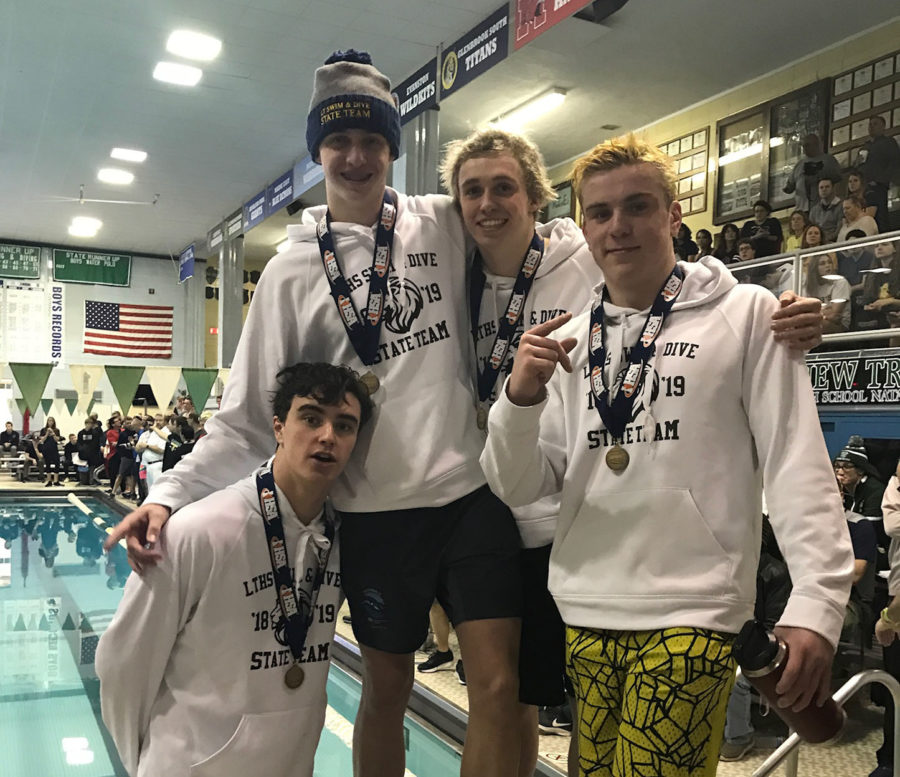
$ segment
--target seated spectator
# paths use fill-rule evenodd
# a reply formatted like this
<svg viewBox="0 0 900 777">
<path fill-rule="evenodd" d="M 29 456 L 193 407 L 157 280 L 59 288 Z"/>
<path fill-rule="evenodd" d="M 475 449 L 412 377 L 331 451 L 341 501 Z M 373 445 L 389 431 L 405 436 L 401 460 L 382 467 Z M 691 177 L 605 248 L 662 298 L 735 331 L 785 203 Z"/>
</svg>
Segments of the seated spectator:
<svg viewBox="0 0 900 777">
<path fill-rule="evenodd" d="M 870 314 L 874 325 L 867 328 L 890 328 L 892 323 L 888 316 L 889 313 L 900 311 L 900 262 L 896 242 L 887 241 L 875 246 L 875 261 L 864 279 L 861 302 L 864 311 Z"/>
<path fill-rule="evenodd" d="M 34 434 L 30 434 L 22 438 L 19 444 L 19 459 L 22 465 L 19 471 L 19 481 L 26 482 L 34 469 L 40 472 L 42 468 L 41 465 L 42 457 L 36 443 Z"/>
<path fill-rule="evenodd" d="M 5 425 L 5 430 L 0 433 L 0 450 L 7 452 L 15 452 L 18 448 L 20 440 L 20 436 L 18 432 L 14 430 L 13 425 L 11 421 L 7 421 Z"/>
<path fill-rule="evenodd" d="M 713 255 L 713 239 L 711 233 L 705 229 L 698 229 L 695 235 L 698 251 L 697 259 Z"/>
<path fill-rule="evenodd" d="M 837 236 L 838 243 L 849 239 L 848 234 L 854 230 L 860 230 L 867 236 L 874 236 L 879 232 L 875 219 L 865 213 L 865 203 L 859 196 L 849 196 L 844 199 L 842 204 L 844 217 Z"/>
<path fill-rule="evenodd" d="M 740 237 L 740 232 L 737 226 L 732 223 L 726 223 L 716 237 L 715 246 L 713 255 L 725 264 L 733 263 L 739 261 L 738 254 L 738 244 Z"/>
<path fill-rule="evenodd" d="M 801 248 L 808 248 L 821 246 L 823 242 L 822 237 L 822 230 L 816 223 L 810 223 L 805 229 L 801 241 Z"/>
<path fill-rule="evenodd" d="M 865 176 L 857 169 L 853 168 L 847 172 L 847 194 L 861 197 L 865 203 L 865 212 L 874 218 L 877 211 L 877 198 L 870 192 L 866 192 L 866 183 Z M 880 231 L 886 231 L 881 228 Z"/>
<path fill-rule="evenodd" d="M 891 181 L 900 180 L 900 149 L 895 138 L 886 135 L 886 122 L 882 116 L 875 115 L 870 117 L 868 126 L 870 138 L 859 151 L 856 166 L 863 174 L 866 180 L 866 196 L 869 202 L 874 204 L 876 211 L 874 218 L 878 226 L 878 231 L 888 231 L 888 193 Z"/>
<path fill-rule="evenodd" d="M 875 628 L 876 638 L 883 647 L 884 669 L 900 681 L 900 642 L 896 638 L 900 628 L 900 464 L 897 469 L 885 490 L 882 502 L 885 532 L 890 536 L 888 592 L 891 598 L 889 606 L 883 610 Z M 876 753 L 878 766 L 869 777 L 892 777 L 894 752 L 894 704 L 890 693 L 882 692 L 881 699 L 885 707 L 884 716 L 883 743 Z"/>
<path fill-rule="evenodd" d="M 886 553 L 888 549 L 888 540 L 883 525 L 881 502 L 886 487 L 877 477 L 877 470 L 870 464 L 862 436 L 852 435 L 846 445 L 834 459 L 835 474 L 842 493 L 845 511 L 856 515 L 850 520 L 869 520 L 873 525 L 879 547 Z"/>
<path fill-rule="evenodd" d="M 771 216 L 772 208 L 766 200 L 759 200 L 753 205 L 754 219 L 746 222 L 741 229 L 740 234 L 742 238 L 750 239 L 753 244 L 757 258 L 774 255 L 781 252 L 783 233 L 780 221 Z"/>
<path fill-rule="evenodd" d="M 792 262 L 783 262 L 772 265 L 764 265 L 750 268 L 746 270 L 738 269 L 734 273 L 740 282 L 759 285 L 771 291 L 777 296 L 788 290 L 793 290 L 794 274 Z M 750 240 L 745 238 L 739 242 L 739 255 L 740 261 L 751 261 L 756 258 L 754 246 Z"/>
<path fill-rule="evenodd" d="M 790 215 L 789 226 L 789 231 L 785 243 L 785 251 L 792 251 L 801 248 L 802 239 L 805 231 L 810 222 L 805 212 L 800 210 L 796 210 Z"/>
<path fill-rule="evenodd" d="M 875 262 L 874 253 L 867 247 L 849 247 L 838 253 L 838 272 L 846 278 L 851 285 L 851 292 L 855 295 L 862 291 L 863 281 L 868 271 Z M 848 241 L 866 237 L 864 233 L 857 229 L 848 234 Z"/>
<path fill-rule="evenodd" d="M 809 212 L 819 197 L 817 185 L 824 180 L 839 181 L 841 176 L 840 166 L 835 157 L 823 151 L 820 138 L 814 134 L 808 134 L 802 140 L 803 156 L 795 166 L 783 190 L 787 194 L 795 193 L 795 209 Z"/>
<path fill-rule="evenodd" d="M 827 243 L 836 241 L 844 216 L 841 198 L 836 194 L 831 180 L 826 179 L 819 182 L 819 200 L 810 208 L 809 221 L 818 225 L 822 229 L 823 241 Z"/>
<path fill-rule="evenodd" d="M 683 221 L 680 226 L 676 237 L 673 237 L 673 243 L 675 252 L 678 258 L 684 261 L 695 261 L 698 254 L 698 245 L 692 239 L 692 233 L 689 227 Z"/>
<path fill-rule="evenodd" d="M 846 279 L 837 274 L 837 257 L 832 253 L 811 256 L 807 261 L 805 277 L 801 287 L 801 294 L 817 298 L 823 303 L 822 313 L 823 317 L 823 333 L 830 334 L 849 331 L 851 321 L 850 286 Z"/>
<path fill-rule="evenodd" d="M 746 238 L 739 240 L 738 247 L 738 260 L 742 262 L 755 260 L 757 257 L 755 247 L 752 241 Z"/>
<path fill-rule="evenodd" d="M 74 458 L 77 454 L 77 435 L 70 434 L 67 442 L 64 447 L 64 474 L 66 479 L 73 480 L 78 480 L 76 466 Z"/>
<path fill-rule="evenodd" d="M 848 510 L 846 515 L 854 556 L 854 566 L 853 585 L 847 607 L 842 636 L 842 640 L 858 642 L 861 629 L 868 633 L 872 620 L 872 609 L 875 593 L 876 566 L 878 550 L 875 528 L 871 522 Z"/>
</svg>

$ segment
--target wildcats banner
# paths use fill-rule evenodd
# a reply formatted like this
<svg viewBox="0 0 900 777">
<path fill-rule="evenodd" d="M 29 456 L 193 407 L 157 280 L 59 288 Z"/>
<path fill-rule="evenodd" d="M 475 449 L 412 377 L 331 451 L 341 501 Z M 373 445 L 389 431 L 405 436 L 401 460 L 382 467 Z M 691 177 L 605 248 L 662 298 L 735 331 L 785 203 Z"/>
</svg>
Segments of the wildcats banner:
<svg viewBox="0 0 900 777">
<path fill-rule="evenodd" d="M 508 56 L 508 4 L 504 5 L 444 51 L 441 66 L 441 99 L 445 98 L 487 71 Z"/>
<path fill-rule="evenodd" d="M 807 364 L 817 405 L 900 405 L 900 349 L 881 349 L 860 355 L 859 352 L 830 354 L 808 358 Z"/>
<path fill-rule="evenodd" d="M 516 0 L 516 9 L 514 49 L 518 50 L 522 47 L 536 38 L 564 19 L 574 14 L 592 2 L 592 0 Z"/>
<path fill-rule="evenodd" d="M 424 111 L 437 106 L 437 61 L 435 57 L 411 76 L 395 86 L 393 96 L 400 112 L 401 124 L 406 124 Z"/>
</svg>

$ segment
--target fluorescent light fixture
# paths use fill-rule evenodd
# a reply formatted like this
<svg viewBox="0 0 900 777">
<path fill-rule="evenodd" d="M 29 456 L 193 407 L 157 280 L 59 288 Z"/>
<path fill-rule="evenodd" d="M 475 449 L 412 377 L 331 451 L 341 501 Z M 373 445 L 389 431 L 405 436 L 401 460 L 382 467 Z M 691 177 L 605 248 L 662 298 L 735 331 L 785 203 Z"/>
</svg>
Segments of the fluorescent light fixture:
<svg viewBox="0 0 900 777">
<path fill-rule="evenodd" d="M 73 219 L 68 229 L 69 234 L 76 237 L 94 237 L 102 226 L 102 221 L 96 218 L 79 216 Z"/>
<path fill-rule="evenodd" d="M 135 162 L 140 163 L 145 161 L 147 157 L 147 152 L 135 149 L 131 149 L 119 147 L 114 147 L 110 154 L 111 158 L 117 159 L 122 161 Z"/>
<path fill-rule="evenodd" d="M 888 274 L 891 272 L 891 268 L 887 267 L 877 267 L 879 268 L 864 269 L 859 271 L 861 273 L 886 274 Z"/>
<path fill-rule="evenodd" d="M 835 274 L 827 274 L 820 277 L 824 280 L 836 281 L 844 279 L 843 275 Z"/>
<path fill-rule="evenodd" d="M 771 137 L 769 143 L 770 148 L 773 148 L 784 145 L 785 141 L 783 137 L 779 136 Z"/>
<path fill-rule="evenodd" d="M 171 53 L 189 59 L 203 61 L 210 61 L 216 58 L 221 50 L 222 44 L 221 40 L 211 36 L 187 30 L 175 30 L 169 37 L 166 44 L 166 49 Z"/>
<path fill-rule="evenodd" d="M 557 87 L 553 87 L 489 122 L 491 126 L 513 131 L 532 121 L 542 115 L 558 107 L 565 99 L 567 90 Z"/>
<path fill-rule="evenodd" d="M 185 86 L 194 86 L 200 81 L 203 71 L 199 68 L 187 65 L 169 62 L 161 61 L 156 66 L 153 72 L 154 79 L 168 83 Z"/>
<path fill-rule="evenodd" d="M 110 184 L 125 185 L 132 183 L 134 179 L 134 175 L 129 171 L 117 168 L 101 168 L 97 174 L 97 178 L 102 182 Z"/>
<path fill-rule="evenodd" d="M 843 298 L 833 298 L 833 299 L 829 301 L 833 304 L 839 304 L 847 302 L 847 299 Z"/>
<path fill-rule="evenodd" d="M 286 239 L 280 243 L 276 247 L 276 253 L 282 253 L 289 249 L 291 243 L 290 239 Z"/>
</svg>

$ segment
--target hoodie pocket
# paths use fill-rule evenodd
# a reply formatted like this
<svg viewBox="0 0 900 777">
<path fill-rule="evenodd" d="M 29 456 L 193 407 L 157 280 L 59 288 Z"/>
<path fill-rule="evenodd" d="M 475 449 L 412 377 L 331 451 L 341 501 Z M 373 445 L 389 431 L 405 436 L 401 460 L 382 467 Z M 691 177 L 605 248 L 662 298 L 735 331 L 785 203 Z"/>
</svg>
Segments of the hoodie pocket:
<svg viewBox="0 0 900 777">
<path fill-rule="evenodd" d="M 587 495 L 554 557 L 558 570 L 554 577 L 554 594 L 562 595 L 598 597 L 611 596 L 697 596 L 710 597 L 734 592 L 734 560 L 722 545 L 699 510 L 688 489 L 665 488 L 631 492 L 609 492 Z"/>
<path fill-rule="evenodd" d="M 257 773 L 262 766 L 267 777 L 283 777 L 304 776 L 312 773 L 313 760 L 324 718 L 324 704 L 321 710 L 311 706 L 287 711 L 244 715 L 229 740 L 217 751 L 205 759 L 191 766 L 190 777 L 245 777 Z"/>
</svg>

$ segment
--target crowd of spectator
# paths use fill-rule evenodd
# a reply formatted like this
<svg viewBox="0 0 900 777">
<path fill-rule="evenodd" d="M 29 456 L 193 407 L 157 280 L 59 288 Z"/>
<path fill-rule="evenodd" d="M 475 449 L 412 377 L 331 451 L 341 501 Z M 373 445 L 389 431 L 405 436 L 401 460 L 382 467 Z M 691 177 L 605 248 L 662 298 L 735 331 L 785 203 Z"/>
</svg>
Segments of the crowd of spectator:
<svg viewBox="0 0 900 777">
<path fill-rule="evenodd" d="M 900 181 L 900 147 L 895 139 L 885 134 L 885 121 L 878 115 L 869 120 L 869 137 L 854 161 L 856 165 L 843 176 L 836 158 L 824 151 L 817 135 L 807 135 L 802 142 L 803 156 L 793 169 L 783 191 L 794 195 L 795 207 L 785 227 L 773 214 L 773 207 L 764 199 L 753 203 L 754 217 L 741 225 L 726 223 L 714 237 L 707 229 L 697 229 L 695 242 L 689 225 L 683 224 L 673 240 L 677 256 L 688 262 L 710 255 L 727 264 L 749 261 L 800 249 L 823 247 L 875 236 L 890 229 L 888 194 L 891 182 Z M 836 245 L 833 252 L 809 255 L 803 266 L 799 288 L 801 294 L 822 300 L 826 334 L 900 327 L 900 243 L 888 240 L 873 246 Z M 792 262 L 779 265 L 735 271 L 740 281 L 760 284 L 777 294 L 795 284 Z"/>
<path fill-rule="evenodd" d="M 123 416 L 119 411 L 114 411 L 104 426 L 95 412 L 85 419 L 83 428 L 65 441 L 52 416 L 47 417 L 44 428 L 37 432 L 19 434 L 10 420 L 6 422 L 4 431 L 0 433 L 0 456 L 14 466 L 6 466 L 22 483 L 40 477 L 46 487 L 62 486 L 67 479 L 85 485 L 109 481 L 108 494 L 141 503 L 154 479 L 173 466 L 193 449 L 195 442 L 203 436 L 205 420 L 198 415 L 189 396 L 183 396 L 178 399 L 172 412 L 167 414 Z"/>
</svg>

